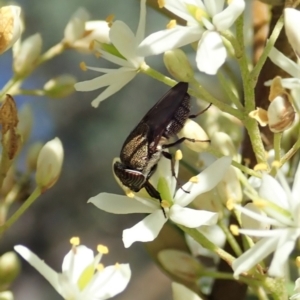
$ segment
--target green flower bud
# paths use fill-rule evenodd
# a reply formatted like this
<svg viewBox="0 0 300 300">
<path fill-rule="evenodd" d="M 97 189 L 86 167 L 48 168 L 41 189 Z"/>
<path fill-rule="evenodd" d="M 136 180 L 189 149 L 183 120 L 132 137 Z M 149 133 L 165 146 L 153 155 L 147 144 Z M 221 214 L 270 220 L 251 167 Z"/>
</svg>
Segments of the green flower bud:
<svg viewBox="0 0 300 300">
<path fill-rule="evenodd" d="M 44 86 L 44 90 L 46 95 L 53 98 L 61 98 L 66 97 L 73 93 L 75 91 L 74 86 L 74 85 L 77 81 L 75 77 L 71 75 L 67 74 L 64 74 L 59 76 L 48 81 Z"/>
<path fill-rule="evenodd" d="M 192 67 L 185 53 L 180 49 L 173 49 L 175 50 L 170 50 L 165 52 L 163 57 L 165 66 L 169 72 L 176 80 L 186 82 L 190 82 L 194 77 L 194 72 Z"/>
<path fill-rule="evenodd" d="M 0 257 L 0 288 L 3 289 L 8 287 L 15 279 L 19 274 L 20 272 L 21 267 L 20 265 L 20 261 L 18 257 L 15 253 L 11 251 L 4 254 Z"/>
</svg>

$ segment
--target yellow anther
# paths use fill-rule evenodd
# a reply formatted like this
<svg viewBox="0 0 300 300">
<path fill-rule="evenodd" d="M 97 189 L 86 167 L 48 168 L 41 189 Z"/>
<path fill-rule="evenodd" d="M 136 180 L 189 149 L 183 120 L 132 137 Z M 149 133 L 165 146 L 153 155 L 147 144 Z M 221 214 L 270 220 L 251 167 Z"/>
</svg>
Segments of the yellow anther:
<svg viewBox="0 0 300 300">
<path fill-rule="evenodd" d="M 177 21 L 176 20 L 171 20 L 167 25 L 166 27 L 167 29 L 171 29 L 175 27 L 177 25 Z"/>
<path fill-rule="evenodd" d="M 226 206 L 229 211 L 233 210 L 235 203 L 236 202 L 232 199 L 228 199 L 226 203 Z"/>
<path fill-rule="evenodd" d="M 268 169 L 268 165 L 264 163 L 259 163 L 254 166 L 254 171 L 267 171 Z"/>
<path fill-rule="evenodd" d="M 119 269 L 120 268 L 120 264 L 119 263 L 115 263 L 115 265 L 114 265 L 116 269 Z"/>
<path fill-rule="evenodd" d="M 175 153 L 175 160 L 179 161 L 180 160 L 183 158 L 183 155 L 181 150 L 179 148 Z"/>
<path fill-rule="evenodd" d="M 110 27 L 111 26 L 113 21 L 115 17 L 115 15 L 111 14 L 107 16 L 106 19 L 105 19 L 109 26 Z"/>
<path fill-rule="evenodd" d="M 85 63 L 86 62 L 81 62 L 80 65 L 79 65 L 82 71 L 87 71 L 87 67 Z"/>
<path fill-rule="evenodd" d="M 95 40 L 92 40 L 89 45 L 89 50 L 93 50 L 95 46 Z"/>
<path fill-rule="evenodd" d="M 104 265 L 100 263 L 100 265 L 99 263 L 96 267 L 97 271 L 99 271 L 100 272 L 104 270 Z"/>
<path fill-rule="evenodd" d="M 295 262 L 296 265 L 299 269 L 300 267 L 300 256 L 297 256 Z"/>
<path fill-rule="evenodd" d="M 126 189 L 125 192 L 127 197 L 132 198 L 134 198 L 135 195 L 134 194 L 130 189 Z"/>
<path fill-rule="evenodd" d="M 170 205 L 168 201 L 166 200 L 162 200 L 161 203 L 160 202 L 162 208 L 170 208 Z"/>
<path fill-rule="evenodd" d="M 95 52 L 94 53 L 94 54 L 96 58 L 100 58 L 101 57 L 101 53 L 97 51 Z"/>
<path fill-rule="evenodd" d="M 157 1 L 158 3 L 159 8 L 163 8 L 165 5 L 165 1 L 163 0 L 159 0 Z"/>
<path fill-rule="evenodd" d="M 227 0 L 227 4 L 230 5 L 232 2 L 232 0 Z"/>
<path fill-rule="evenodd" d="M 271 165 L 273 167 L 277 169 L 278 169 L 282 166 L 281 165 L 280 161 L 276 160 L 274 160 Z"/>
<path fill-rule="evenodd" d="M 238 236 L 239 234 L 239 227 L 236 225 L 232 224 L 231 226 L 230 224 L 230 231 L 231 231 L 233 235 Z"/>
<path fill-rule="evenodd" d="M 267 205 L 266 201 L 262 200 L 253 200 L 253 204 L 258 208 L 262 209 L 266 207 Z"/>
<path fill-rule="evenodd" d="M 108 254 L 109 252 L 109 251 L 108 247 L 107 247 L 103 245 L 99 244 L 97 247 L 97 251 L 102 254 Z"/>
<path fill-rule="evenodd" d="M 80 238 L 78 237 L 72 237 L 70 240 L 71 245 L 76 246 L 78 246 L 80 243 Z"/>
<path fill-rule="evenodd" d="M 207 12 L 202 9 L 198 8 L 195 10 L 195 18 L 197 21 L 201 21 L 203 17 L 207 18 L 208 17 Z"/>
<path fill-rule="evenodd" d="M 194 183 L 198 183 L 199 181 L 198 177 L 196 176 L 194 176 L 190 178 L 189 181 L 190 182 Z"/>
</svg>

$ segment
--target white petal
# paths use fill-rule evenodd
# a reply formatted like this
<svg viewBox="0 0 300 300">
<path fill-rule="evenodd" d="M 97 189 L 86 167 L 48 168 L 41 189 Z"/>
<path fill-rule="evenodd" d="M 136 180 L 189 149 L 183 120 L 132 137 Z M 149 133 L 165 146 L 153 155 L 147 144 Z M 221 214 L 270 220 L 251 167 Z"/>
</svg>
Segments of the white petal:
<svg viewBox="0 0 300 300">
<path fill-rule="evenodd" d="M 195 293 L 194 292 L 183 285 L 175 282 L 172 282 L 172 286 L 173 300 L 202 300 L 202 298 L 201 298 Z"/>
<path fill-rule="evenodd" d="M 225 1 L 223 0 L 204 0 L 204 3 L 207 10 L 210 16 L 212 16 L 212 17 L 223 10 Z"/>
<path fill-rule="evenodd" d="M 230 1 L 230 3 L 225 10 L 224 10 L 213 17 L 213 24 L 215 25 L 216 29 L 221 31 L 229 29 L 244 10 L 245 6 L 245 4 L 244 0 L 232 0 L 234 1 Z"/>
<path fill-rule="evenodd" d="M 202 36 L 201 40 L 199 41 L 198 46 L 196 57 L 196 61 L 198 69 L 203 72 L 210 75 L 215 75 L 220 67 L 225 62 L 227 55 L 226 49 L 223 44 L 221 37 L 218 32 L 212 31 L 206 31 Z"/>
<path fill-rule="evenodd" d="M 299 58 L 300 56 L 300 40 L 299 33 L 298 29 L 300 28 L 300 13 L 297 9 L 288 7 L 284 9 L 284 17 L 285 29 L 286 35 L 290 44 L 297 55 Z"/>
<path fill-rule="evenodd" d="M 131 276 L 131 272 L 129 264 L 118 264 L 114 266 L 109 266 L 102 270 L 97 272 L 94 276 L 92 280 L 86 288 L 88 289 L 90 294 L 93 295 L 93 299 L 108 299 L 118 294 L 124 290 L 128 284 Z"/>
<path fill-rule="evenodd" d="M 109 36 L 112 43 L 117 49 L 127 60 L 131 61 L 135 58 L 136 54 L 137 42 L 135 36 L 131 30 L 124 22 L 118 20 L 114 22 L 110 30 Z"/>
<path fill-rule="evenodd" d="M 269 58 L 270 58 L 272 62 L 278 66 L 286 72 L 296 78 L 300 78 L 300 66 L 280 52 L 275 48 L 273 47 L 270 52 L 269 54 Z"/>
<path fill-rule="evenodd" d="M 101 49 L 99 49 L 100 55 L 101 53 L 101 58 L 103 58 L 115 64 L 125 67 L 132 68 L 133 66 L 132 62 L 120 57 L 116 56 Z"/>
<path fill-rule="evenodd" d="M 85 81 L 76 83 L 74 86 L 77 91 L 92 91 L 103 87 L 106 86 L 117 84 L 119 80 L 121 80 L 126 77 L 128 73 L 133 73 L 132 69 L 131 69 L 123 67 L 115 70 L 112 69 L 110 73 L 106 74 L 103 75 L 90 80 Z"/>
<path fill-rule="evenodd" d="M 21 245 L 14 246 L 14 250 L 18 253 L 31 265 L 52 285 L 57 292 L 61 294 L 61 291 L 58 278 L 58 274 L 43 261 L 37 256 L 33 253 L 27 248 Z"/>
<path fill-rule="evenodd" d="M 299 199 L 300 191 L 300 163 L 298 163 L 297 169 L 295 174 L 294 179 L 292 190 L 292 194 L 295 199 Z"/>
<path fill-rule="evenodd" d="M 207 168 L 197 176 L 198 183 L 187 182 L 182 188 L 187 191 L 189 191 L 189 193 L 184 192 L 182 189 L 178 189 L 175 196 L 174 201 L 178 205 L 185 206 L 192 202 L 195 198 L 195 197 L 212 189 L 221 181 L 228 169 L 231 163 L 232 159 L 228 156 L 224 156 L 214 162 Z"/>
<path fill-rule="evenodd" d="M 172 221 L 178 224 L 180 224 L 190 228 L 195 228 L 204 225 L 215 225 L 217 222 L 218 218 L 218 214 L 216 213 L 211 212 L 202 210 L 198 210 L 187 208 L 182 207 L 179 205 L 174 204 L 171 208 L 169 216 Z"/>
<path fill-rule="evenodd" d="M 130 72 L 124 73 L 123 77 L 121 77 L 115 82 L 117 83 L 112 84 L 105 89 L 101 94 L 92 101 L 91 105 L 96 108 L 99 106 L 100 102 L 101 102 L 112 95 L 119 91 L 121 89 L 135 77 L 137 73 L 134 71 Z"/>
<path fill-rule="evenodd" d="M 159 31 L 150 35 L 145 39 L 141 43 L 138 48 L 138 55 L 144 57 L 146 56 L 159 54 L 171 49 L 178 48 L 196 41 L 200 38 L 204 30 L 198 26 L 176 26 L 175 28 Z"/>
<path fill-rule="evenodd" d="M 161 229 L 165 223 L 168 219 L 164 217 L 164 214 L 160 208 L 146 217 L 140 222 L 131 228 L 127 229 L 123 231 L 123 241 L 125 248 L 131 247 L 132 243 L 137 241 L 146 242 L 153 241 L 158 235 Z"/>
<path fill-rule="evenodd" d="M 63 273 L 67 273 L 69 279 L 70 279 L 72 283 L 77 284 L 77 282 L 83 271 L 85 270 L 87 266 L 92 264 L 94 260 L 94 254 L 92 250 L 83 245 L 78 245 L 80 246 L 76 247 L 76 251 L 73 249 L 70 250 L 64 258 L 62 266 L 62 269 Z"/>
<path fill-rule="evenodd" d="M 245 252 L 233 262 L 232 267 L 234 271 L 234 276 L 237 276 L 242 273 L 249 270 L 264 259 L 266 257 L 276 249 L 278 237 L 273 237 L 271 238 L 266 238 L 262 239 L 259 241 L 251 248 Z"/>
<path fill-rule="evenodd" d="M 291 230 L 285 230 L 280 236 L 280 238 L 269 269 L 268 272 L 271 276 L 282 277 L 285 275 L 285 265 L 287 262 L 291 253 L 295 246 L 295 242 L 299 235 L 299 230 L 295 230 L 293 229 Z"/>
<path fill-rule="evenodd" d="M 139 22 L 136 34 L 136 41 L 137 45 L 141 43 L 144 38 L 145 31 L 146 15 L 146 0 L 141 0 L 140 9 L 140 13 Z"/>
<path fill-rule="evenodd" d="M 118 214 L 141 213 L 151 213 L 158 208 L 154 209 L 151 205 L 149 200 L 149 206 L 148 206 L 134 198 L 130 198 L 126 196 L 119 195 L 106 193 L 101 193 L 89 199 L 87 203 L 92 203 L 98 208 L 107 212 Z"/>
</svg>

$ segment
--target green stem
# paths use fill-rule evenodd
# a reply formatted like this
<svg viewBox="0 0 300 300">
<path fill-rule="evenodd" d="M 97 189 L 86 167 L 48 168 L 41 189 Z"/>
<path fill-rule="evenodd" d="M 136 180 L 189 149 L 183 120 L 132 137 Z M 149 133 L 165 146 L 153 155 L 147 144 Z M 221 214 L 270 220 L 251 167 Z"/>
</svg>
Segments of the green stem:
<svg viewBox="0 0 300 300">
<path fill-rule="evenodd" d="M 231 247 L 234 251 L 237 257 L 238 256 L 242 255 L 243 252 L 240 247 L 236 240 L 230 231 L 227 226 L 222 219 L 218 223 L 218 224 L 223 231 L 225 235 L 227 240 Z"/>
<path fill-rule="evenodd" d="M 215 253 L 221 258 L 225 261 L 231 266 L 235 258 L 221 248 L 218 247 L 210 241 L 200 232 L 197 229 L 193 228 L 189 228 L 178 224 L 176 225 L 186 233 L 195 239 L 200 245 L 209 250 Z"/>
<path fill-rule="evenodd" d="M 34 191 L 32 193 L 28 198 L 16 212 L 6 221 L 4 225 L 0 226 L 0 236 L 16 222 L 25 212 L 35 201 L 41 194 L 41 189 L 38 187 L 36 187 Z"/>
<path fill-rule="evenodd" d="M 16 95 L 21 95 L 38 96 L 43 96 L 45 95 L 45 91 L 43 90 L 29 90 L 19 89 L 13 94 Z"/>
<path fill-rule="evenodd" d="M 278 20 L 266 45 L 262 54 L 256 64 L 250 75 L 250 79 L 252 87 L 253 89 L 257 83 L 258 77 L 265 62 L 268 56 L 278 37 L 283 27 L 284 22 L 283 21 L 283 14 Z"/>
<path fill-rule="evenodd" d="M 290 160 L 293 155 L 299 150 L 300 146 L 300 138 L 299 138 L 289 151 L 282 157 L 280 161 L 280 166 L 278 167 L 280 167 L 286 163 L 286 162 Z"/>
<path fill-rule="evenodd" d="M 2 151 L 0 163 L 0 188 L 2 187 L 4 179 L 6 178 L 7 173 L 13 162 L 13 159 L 10 159 L 6 150 L 4 146 L 2 149 Z"/>
</svg>

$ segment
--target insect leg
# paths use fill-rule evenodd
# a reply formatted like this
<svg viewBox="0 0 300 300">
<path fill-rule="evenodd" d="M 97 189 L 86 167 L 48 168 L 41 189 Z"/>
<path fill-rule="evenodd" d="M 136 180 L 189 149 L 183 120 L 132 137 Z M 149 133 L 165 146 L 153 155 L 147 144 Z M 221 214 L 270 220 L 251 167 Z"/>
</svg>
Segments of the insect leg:
<svg viewBox="0 0 300 300">
<path fill-rule="evenodd" d="M 183 137 L 174 142 L 169 144 L 166 144 L 162 145 L 163 150 L 164 149 L 172 147 L 176 145 L 178 145 L 182 143 L 186 140 L 192 142 L 209 142 L 210 144 L 210 140 L 198 140 L 186 137 Z"/>
<path fill-rule="evenodd" d="M 190 115 L 189 117 L 190 119 L 195 118 L 203 113 L 209 109 L 212 104 L 211 102 L 205 109 L 201 111 L 196 114 Z"/>
<path fill-rule="evenodd" d="M 175 171 L 174 160 L 172 154 L 171 154 L 168 152 L 162 151 L 162 154 L 163 156 L 171 161 L 171 171 L 172 175 L 176 180 L 178 186 L 186 193 L 190 193 L 190 192 L 185 190 L 185 189 L 182 188 L 182 186 L 179 181 L 177 177 L 176 176 Z"/>
<path fill-rule="evenodd" d="M 148 180 L 146 181 L 144 186 L 149 195 L 154 198 L 159 200 L 161 205 L 162 200 L 159 192 L 155 189 L 151 183 Z M 165 217 L 166 218 L 167 218 L 164 208 L 161 206 L 163 213 Z"/>
</svg>

